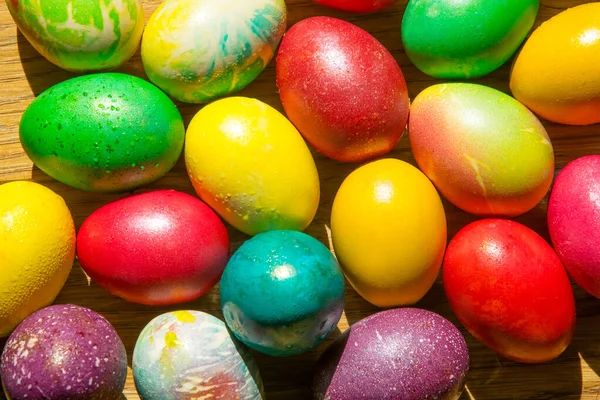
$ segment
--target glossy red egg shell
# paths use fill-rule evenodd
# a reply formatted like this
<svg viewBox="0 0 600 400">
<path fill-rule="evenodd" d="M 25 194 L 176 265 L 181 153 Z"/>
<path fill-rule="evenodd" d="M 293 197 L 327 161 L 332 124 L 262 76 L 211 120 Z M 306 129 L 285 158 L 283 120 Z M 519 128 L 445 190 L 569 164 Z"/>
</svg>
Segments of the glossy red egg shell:
<svg viewBox="0 0 600 400">
<path fill-rule="evenodd" d="M 228 260 L 229 242 L 227 230 L 219 218 L 205 203 L 190 195 L 171 190 L 142 193 L 107 204 L 93 213 L 84 221 L 77 238 L 77 253 L 80 264 L 91 279 L 113 294 L 132 302 L 153 305 L 174 304 L 192 300 L 208 292 L 218 281 Z"/>
<path fill-rule="evenodd" d="M 390 53 L 371 35 L 357 26 L 338 19 L 326 17 L 314 17 L 303 20 L 292 27 L 284 37 L 279 50 L 276 69 L 277 83 L 282 103 L 288 116 L 308 142 L 327 157 L 340 161 L 355 162 L 366 160 L 389 152 L 399 141 L 406 127 L 409 110 L 409 100 L 406 83 L 400 67 Z"/>
<path fill-rule="evenodd" d="M 521 362 L 534 363 L 548 361 L 560 355 L 570 343 L 575 325 L 575 306 L 571 285 L 565 270 L 556 254 L 545 240 L 529 228 L 510 220 L 488 219 L 475 222 L 465 227 L 453 238 L 448 247 L 443 266 L 443 282 L 450 305 L 460 321 L 470 333 L 486 345 L 505 357 Z"/>
<path fill-rule="evenodd" d="M 315 2 L 329 7 L 334 8 L 345 11 L 361 13 L 368 13 L 378 11 L 383 9 L 395 3 L 398 0 L 315 0 Z"/>
</svg>

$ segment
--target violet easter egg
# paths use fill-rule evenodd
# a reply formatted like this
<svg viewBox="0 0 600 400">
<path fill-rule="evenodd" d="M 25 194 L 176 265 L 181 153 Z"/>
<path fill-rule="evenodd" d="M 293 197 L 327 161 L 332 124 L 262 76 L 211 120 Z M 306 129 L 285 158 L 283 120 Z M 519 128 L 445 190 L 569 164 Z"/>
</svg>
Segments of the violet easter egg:
<svg viewBox="0 0 600 400">
<path fill-rule="evenodd" d="M 198 112 L 189 125 L 186 133 L 185 160 L 188 174 L 198 195 L 223 218 L 238 230 L 250 235 L 277 229 L 304 230 L 312 221 L 318 208 L 320 195 L 319 177 L 314 160 L 306 144 L 294 126 L 278 111 L 259 100 L 240 97 L 232 97 L 213 102 Z"/>
<path fill-rule="evenodd" d="M 426 399 L 457 400 L 462 393 L 469 368 L 469 354 L 466 342 L 459 330 L 448 320 L 433 312 L 414 308 L 403 308 L 379 312 L 354 324 L 331 345 L 321 356 L 317 364 L 313 382 L 313 399 L 319 400 L 393 399 L 398 400 L 421 400 Z"/>
<path fill-rule="evenodd" d="M 533 26 L 539 7 L 539 0 L 511 0 L 499 1 L 477 0 L 409 0 L 402 22 L 402 41 L 408 57 L 420 70 L 427 74 L 437 78 L 460 79 L 481 77 L 497 69 L 515 53 Z"/>
<path fill-rule="evenodd" d="M 567 164 L 557 177 L 553 186 L 548 205 L 548 226 L 552 242 L 557 253 L 567 270 L 576 283 L 592 295 L 600 298 L 600 243 L 598 238 L 600 231 L 600 155 L 592 155 L 579 158 Z"/>
<path fill-rule="evenodd" d="M 105 318 L 90 309 L 73 305 L 54 305 L 35 312 L 22 322 L 12 333 L 3 351 L 0 372 L 5 393 L 10 400 L 114 400 L 121 396 L 125 385 L 127 374 L 127 357 L 126 350 L 116 331 Z"/>
<path fill-rule="evenodd" d="M 524 213 L 535 207 L 548 192 L 554 175 L 554 156 L 553 147 L 545 129 L 532 112 L 513 98 L 495 89 L 480 85 L 461 83 L 450 83 L 431 86 L 419 94 L 413 102 L 409 127 L 409 139 L 417 163 L 445 198 L 461 209 L 475 215 L 513 217 Z"/>
<path fill-rule="evenodd" d="M 558 123 L 576 125 L 586 125 L 600 122 L 600 70 L 597 66 L 600 62 L 600 3 L 595 2 L 577 6 L 562 12 L 548 20 L 534 31 L 521 50 L 513 66 L 510 78 L 510 87 L 514 97 L 543 118 Z"/>
<path fill-rule="evenodd" d="M 132 366 L 135 385 L 140 398 L 144 400 L 232 399 L 247 400 L 264 400 L 262 381 L 257 366 L 248 349 L 235 339 L 221 320 L 209 314 L 198 311 L 176 311 L 163 314 L 150 321 L 140 334 L 135 345 Z"/>
<path fill-rule="evenodd" d="M 475 338 L 504 357 L 523 363 L 542 363 L 558 357 L 569 345 L 575 326 L 575 303 L 571 285 L 567 273 L 556 254 L 547 242 L 534 231 L 514 221 L 502 219 L 484 219 L 467 225 L 451 240 L 445 255 L 443 267 L 443 283 L 450 306 L 460 321 Z"/>
<path fill-rule="evenodd" d="M 79 189 L 98 192 L 117 192 L 135 189 L 159 179 L 173 167 L 182 152 L 185 133 L 182 117 L 173 102 L 159 89 L 143 79 L 120 73 L 102 73 L 77 77 L 58 84 L 46 90 L 33 101 L 24 112 L 20 124 L 20 141 L 27 155 L 41 170 L 56 180 Z"/>
<path fill-rule="evenodd" d="M 379 11 L 394 4 L 397 0 L 315 0 L 315 2 L 325 6 L 349 12 L 364 13 L 369 13 Z"/>
<path fill-rule="evenodd" d="M 144 68 L 151 81 L 177 100 L 190 103 L 203 103 L 241 90 L 253 81 L 265 68 L 272 58 L 286 28 L 287 12 L 284 0 L 165 0 L 155 11 L 148 22 L 142 40 L 142 60 Z"/>
<path fill-rule="evenodd" d="M 20 30 L 35 49 L 49 61 L 66 70 L 77 72 L 87 72 L 113 69 L 123 64 L 131 58 L 139 46 L 144 28 L 144 14 L 141 0 L 6 0 L 7 7 Z"/>
<path fill-rule="evenodd" d="M 332 207 L 331 224 L 331 234 L 336 255 L 348 280 L 360 295 L 371 303 L 380 307 L 388 307 L 413 304 L 420 300 L 432 286 L 439 272 L 447 240 L 446 218 L 442 202 L 435 188 L 423 173 L 413 166 L 403 161 L 394 159 L 384 159 L 367 164 L 354 171 L 345 179 L 337 193 Z"/>
<path fill-rule="evenodd" d="M 341 316 L 344 305 L 344 278 L 336 260 L 330 251 L 319 241 L 301 232 L 285 230 L 261 233 L 244 243 L 233 255 L 224 271 L 220 284 L 220 300 L 226 323 L 237 338 L 253 349 L 272 356 L 291 356 L 306 352 L 324 341 L 334 330 Z"/>
<path fill-rule="evenodd" d="M 91 279 L 111 293 L 132 302 L 150 305 L 162 305 L 180 303 L 193 300 L 205 294 L 217 283 L 228 260 L 229 242 L 227 230 L 217 215 L 204 203 L 191 195 L 171 190 L 162 190 L 135 195 L 108 204 L 95 211 L 83 223 L 77 236 L 77 256 L 82 267 Z"/>
<path fill-rule="evenodd" d="M 280 46 L 276 65 L 277 85 L 282 103 L 287 115 L 307 141 L 322 154 L 338 161 L 357 162 L 383 155 L 393 149 L 405 131 L 409 110 L 409 99 L 406 83 L 400 67 L 386 48 L 367 32 L 352 24 L 338 19 L 326 17 L 312 17 L 295 24 L 286 34 Z"/>
</svg>

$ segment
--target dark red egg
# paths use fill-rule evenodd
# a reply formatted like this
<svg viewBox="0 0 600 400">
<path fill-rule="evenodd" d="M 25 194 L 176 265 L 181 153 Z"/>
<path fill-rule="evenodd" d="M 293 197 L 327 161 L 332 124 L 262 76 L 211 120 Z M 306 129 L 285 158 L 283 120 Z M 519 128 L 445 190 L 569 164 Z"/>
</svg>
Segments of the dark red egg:
<svg viewBox="0 0 600 400">
<path fill-rule="evenodd" d="M 500 354 L 515 361 L 530 363 L 546 362 L 558 356 L 566 349 L 572 337 L 575 323 L 575 307 L 574 298 L 568 275 L 555 252 L 545 240 L 532 230 L 514 221 L 494 219 L 488 219 L 475 222 L 465 227 L 453 238 L 448 247 L 443 266 L 443 282 L 450 305 L 460 321 L 470 333 L 486 345 Z"/>
<path fill-rule="evenodd" d="M 383 9 L 395 3 L 398 0 L 315 0 L 315 2 L 329 7 L 345 11 L 361 13 L 366 13 L 375 12 Z"/>
<path fill-rule="evenodd" d="M 282 103 L 287 115 L 308 142 L 327 157 L 340 161 L 355 162 L 367 160 L 391 151 L 400 139 L 406 127 L 409 113 L 409 100 L 406 83 L 400 67 L 384 46 L 363 29 L 342 20 L 326 17 L 314 17 L 303 20 L 292 27 L 284 37 L 279 50 L 276 69 L 277 83 Z"/>
<path fill-rule="evenodd" d="M 229 251 L 229 240 L 227 230 L 219 218 L 205 203 L 190 195 L 172 190 L 164 190 L 135 195 L 107 204 L 90 215 L 83 223 L 77 237 L 77 253 L 80 264 L 90 278 L 111 293 L 132 302 L 150 305 L 165 305 L 190 301 L 208 292 L 218 281 L 227 263 Z"/>
</svg>

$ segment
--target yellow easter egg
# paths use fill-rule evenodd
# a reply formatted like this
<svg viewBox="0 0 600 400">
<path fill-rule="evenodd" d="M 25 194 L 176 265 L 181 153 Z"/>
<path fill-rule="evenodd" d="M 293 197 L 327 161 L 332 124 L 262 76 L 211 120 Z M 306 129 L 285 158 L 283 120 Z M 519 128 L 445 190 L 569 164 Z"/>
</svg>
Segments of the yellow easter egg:
<svg viewBox="0 0 600 400">
<path fill-rule="evenodd" d="M 393 159 L 384 159 L 364 165 L 353 172 L 345 180 L 336 195 L 333 206 L 331 220 L 332 238 L 336 255 L 348 280 L 360 295 L 372 304 L 381 307 L 390 307 L 414 304 L 422 298 L 432 286 L 439 272 L 447 240 L 447 230 L 445 213 L 439 196 L 433 185 L 421 171 L 404 161 Z"/>
<path fill-rule="evenodd" d="M 224 219 L 237 229 L 250 235 L 272 230 L 303 230 L 311 223 L 318 207 L 320 193 L 318 173 L 312 156 L 305 142 L 291 122 L 275 109 L 258 100 L 240 97 L 230 97 L 211 103 L 198 112 L 191 122 L 186 133 L 185 160 L 189 176 L 198 195 Z"/>
<path fill-rule="evenodd" d="M 510 88 L 515 98 L 545 119 L 563 124 L 586 125 L 600 122 L 600 42 L 600 2 L 581 5 L 564 11 L 542 24 L 528 39 L 514 64 L 510 80 Z"/>
<path fill-rule="evenodd" d="M 66 281 L 74 261 L 75 249 L 75 229 L 71 214 L 62 198 L 49 189 L 36 183 L 23 181 L 7 183 L 0 186 L 0 337 L 6 337 L 24 319 L 32 313 L 52 303 Z"/>
</svg>

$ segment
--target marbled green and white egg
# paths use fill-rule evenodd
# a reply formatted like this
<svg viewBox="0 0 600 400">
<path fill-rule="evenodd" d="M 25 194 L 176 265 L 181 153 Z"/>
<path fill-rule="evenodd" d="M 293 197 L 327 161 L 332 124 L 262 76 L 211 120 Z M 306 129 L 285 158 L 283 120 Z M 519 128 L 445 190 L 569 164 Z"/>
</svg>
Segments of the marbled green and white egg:
<svg viewBox="0 0 600 400">
<path fill-rule="evenodd" d="M 6 0 L 8 8 L 18 27 L 35 49 L 51 62 L 64 69 L 76 72 L 84 72 L 106 70 L 115 68 L 126 62 L 135 52 L 139 46 L 144 27 L 144 18 L 141 0 Z"/>
<path fill-rule="evenodd" d="M 287 10 L 284 0 L 166 0 L 157 9 L 148 22 L 142 41 L 142 57 L 144 68 L 151 81 L 178 100 L 191 103 L 202 103 L 243 89 L 259 75 L 270 61 L 286 29 Z"/>
</svg>

